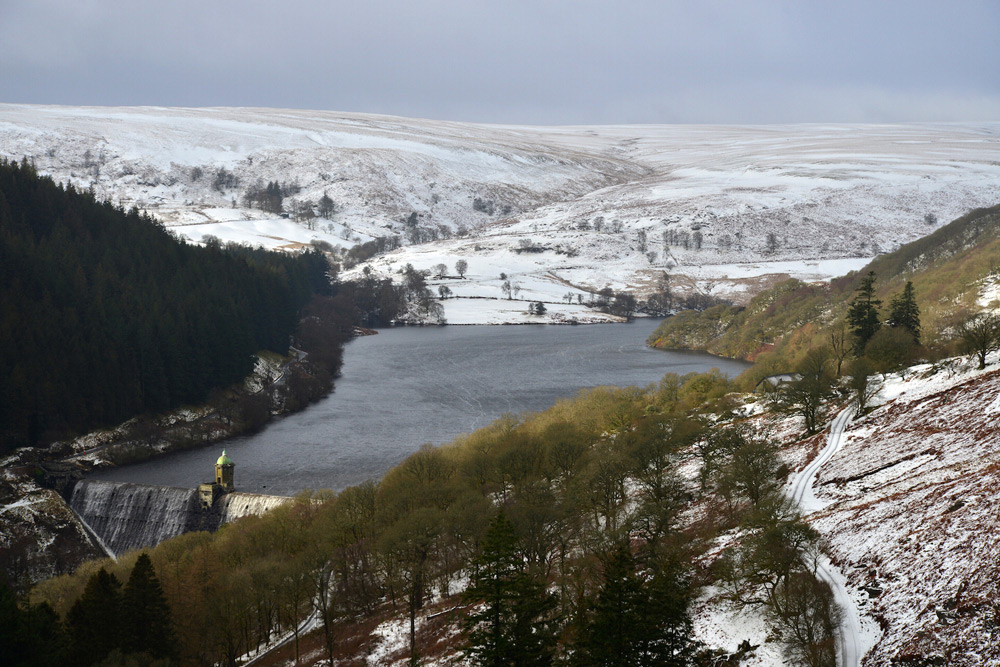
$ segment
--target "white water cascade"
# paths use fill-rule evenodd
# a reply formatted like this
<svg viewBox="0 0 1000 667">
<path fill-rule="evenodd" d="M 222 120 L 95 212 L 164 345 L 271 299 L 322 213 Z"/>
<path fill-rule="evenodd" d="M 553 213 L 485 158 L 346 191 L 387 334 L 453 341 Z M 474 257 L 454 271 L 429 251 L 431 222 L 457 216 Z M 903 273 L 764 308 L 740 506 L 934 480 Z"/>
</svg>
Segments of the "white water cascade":
<svg viewBox="0 0 1000 667">
<path fill-rule="evenodd" d="M 245 516 L 254 515 L 259 516 L 293 499 L 287 497 L 234 492 L 225 495 L 218 500 L 216 504 L 221 510 L 221 524 L 227 524 Z"/>
<path fill-rule="evenodd" d="M 224 494 L 211 509 L 202 509 L 196 489 L 86 480 L 76 483 L 70 498 L 70 506 L 115 554 L 120 555 L 130 550 L 151 547 L 183 533 L 199 530 L 214 531 L 221 525 L 251 514 L 260 515 L 291 499 L 283 497 L 240 493 Z"/>
</svg>

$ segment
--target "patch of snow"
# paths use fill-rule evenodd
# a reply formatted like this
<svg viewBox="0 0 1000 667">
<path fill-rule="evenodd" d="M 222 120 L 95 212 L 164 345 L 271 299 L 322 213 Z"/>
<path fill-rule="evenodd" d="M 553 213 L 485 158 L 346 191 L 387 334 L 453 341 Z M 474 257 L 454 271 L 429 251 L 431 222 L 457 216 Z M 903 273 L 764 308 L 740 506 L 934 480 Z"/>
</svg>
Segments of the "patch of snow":
<svg viewBox="0 0 1000 667">
<path fill-rule="evenodd" d="M 979 287 L 979 294 L 977 298 L 976 304 L 980 309 L 987 310 L 1000 310 L 1000 276 L 996 275 L 992 275 L 983 281 Z"/>
<path fill-rule="evenodd" d="M 371 649 L 366 658 L 366 663 L 374 667 L 383 667 L 393 663 L 387 658 L 391 655 L 409 648 L 409 618 L 400 618 L 386 621 L 375 628 L 372 635 L 380 639 Z M 417 618 L 418 625 L 422 619 Z"/>
<path fill-rule="evenodd" d="M 719 592 L 713 587 L 705 587 L 699 597 L 692 602 L 691 611 L 694 638 L 714 648 L 719 648 L 731 654 L 736 652 L 742 642 L 746 641 L 757 648 L 739 664 L 749 667 L 784 667 L 785 663 L 780 647 L 774 642 L 768 640 L 769 628 L 761 609 L 752 607 L 735 607 L 714 598 Z"/>
<path fill-rule="evenodd" d="M 846 578 L 845 587 L 863 612 L 861 628 L 871 646 L 865 664 L 888 664 L 903 655 L 949 656 L 949 664 L 972 666 L 1000 662 L 1000 648 L 988 635 L 988 601 L 1000 595 L 994 568 L 1000 553 L 988 536 L 996 533 L 1000 479 L 996 469 L 1000 431 L 996 397 L 1000 389 L 1000 371 L 996 370 L 997 355 L 991 356 L 988 368 L 980 371 L 957 359 L 916 367 L 886 380 L 881 404 L 847 428 L 841 448 L 818 473 L 815 491 L 824 508 L 808 517 L 829 543 L 829 552 Z M 865 627 L 865 618 L 878 618 L 880 627 Z"/>
</svg>

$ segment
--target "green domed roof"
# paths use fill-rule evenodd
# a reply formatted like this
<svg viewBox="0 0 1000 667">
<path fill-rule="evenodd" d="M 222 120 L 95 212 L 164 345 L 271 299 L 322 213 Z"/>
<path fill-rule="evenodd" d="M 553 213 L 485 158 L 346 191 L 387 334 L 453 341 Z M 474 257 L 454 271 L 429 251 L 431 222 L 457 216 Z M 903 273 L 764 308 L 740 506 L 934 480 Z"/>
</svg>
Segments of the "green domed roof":
<svg viewBox="0 0 1000 667">
<path fill-rule="evenodd" d="M 217 459 L 216 465 L 234 465 L 232 460 L 226 453 L 224 449 L 222 455 Z"/>
</svg>

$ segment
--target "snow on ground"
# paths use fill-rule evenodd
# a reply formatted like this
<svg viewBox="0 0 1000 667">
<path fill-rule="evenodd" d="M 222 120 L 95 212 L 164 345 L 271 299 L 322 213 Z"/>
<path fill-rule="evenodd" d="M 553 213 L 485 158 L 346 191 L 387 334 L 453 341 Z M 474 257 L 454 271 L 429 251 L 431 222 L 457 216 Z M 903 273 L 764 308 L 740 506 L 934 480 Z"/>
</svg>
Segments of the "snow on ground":
<svg viewBox="0 0 1000 667">
<path fill-rule="evenodd" d="M 128 206 L 137 204 L 196 242 L 207 234 L 234 241 L 290 250 L 316 239 L 344 247 L 379 236 L 400 235 L 407 246 L 373 262 L 392 275 L 407 263 L 425 269 L 432 254 L 450 267 L 461 258 L 482 275 L 551 276 L 585 292 L 610 287 L 647 293 L 662 270 L 670 271 L 680 291 L 698 291 L 743 302 L 785 275 L 821 281 L 863 265 L 866 259 L 934 230 L 925 215 L 944 223 L 974 207 L 996 204 L 996 183 L 1000 173 L 1000 123 L 869 125 L 513 127 L 316 111 L 257 109 L 96 108 L 0 105 L 0 156 L 33 158 L 41 171 Z M 273 181 L 295 185 L 299 191 L 285 197 L 286 209 L 328 195 L 336 202 L 337 212 L 311 232 L 301 223 L 271 219 L 243 206 L 248 187 Z M 499 312 L 477 307 L 479 322 L 508 321 Z M 564 295 L 553 289 L 537 293 L 537 299 L 559 301 Z M 516 254 L 524 238 L 537 250 Z"/>
<path fill-rule="evenodd" d="M 1000 276 L 996 275 L 992 275 L 982 282 L 977 302 L 977 306 L 981 309 L 988 309 L 994 311 L 1000 310 Z"/>
<path fill-rule="evenodd" d="M 352 247 L 356 242 L 346 240 L 335 234 L 322 229 L 310 230 L 304 226 L 285 219 L 271 219 L 259 220 L 233 219 L 224 221 L 201 223 L 192 223 L 171 228 L 179 235 L 195 243 L 203 243 L 206 236 L 215 236 L 222 241 L 262 247 L 270 250 L 291 249 L 309 245 L 314 241 L 322 241 L 334 246 Z"/>
<path fill-rule="evenodd" d="M 736 653 L 745 641 L 754 649 L 747 653 L 739 664 L 746 667 L 784 667 L 785 663 L 780 647 L 776 642 L 768 641 L 769 627 L 759 608 L 747 607 L 741 608 L 719 602 L 715 599 L 719 592 L 713 587 L 705 587 L 698 598 L 693 601 L 690 610 L 694 625 L 693 629 L 695 637 L 710 647 L 723 650 L 730 654 Z"/>
<path fill-rule="evenodd" d="M 32 479 L 26 478 L 22 472 L 7 468 L 18 454 L 14 453 L 6 460 L 0 474 L 0 555 L 16 554 L 23 582 L 35 582 L 70 571 L 83 561 L 104 556 L 92 543 L 87 531 L 77 516 L 55 490 L 43 488 Z"/>
<path fill-rule="evenodd" d="M 390 657 L 407 649 L 409 645 L 409 619 L 404 617 L 387 620 L 379 625 L 372 634 L 378 639 L 366 657 L 366 664 L 375 667 L 381 667 L 393 663 Z"/>
<path fill-rule="evenodd" d="M 819 471 L 815 492 L 825 508 L 807 517 L 826 538 L 833 562 L 843 571 L 866 616 L 877 621 L 882 634 L 862 664 L 883 665 L 906 659 L 944 660 L 953 665 L 1000 664 L 1000 605 L 1000 550 L 995 541 L 1000 504 L 1000 411 L 993 409 L 1000 391 L 1000 373 L 992 356 L 993 368 L 975 372 L 965 362 L 922 366 L 884 382 L 874 411 L 848 425 L 841 450 Z"/>
<path fill-rule="evenodd" d="M 995 542 L 1000 508 L 1000 353 L 993 353 L 983 372 L 966 358 L 947 359 L 934 364 L 922 364 L 882 380 L 870 413 L 853 419 L 854 407 L 831 406 L 827 419 L 839 414 L 831 431 L 844 433 L 833 451 L 820 452 L 819 446 L 836 438 L 826 433 L 799 441 L 781 455 L 794 468 L 806 468 L 793 479 L 816 478 L 807 489 L 793 486 L 793 493 L 805 497 L 805 518 L 821 533 L 828 557 L 821 560 L 822 569 L 849 602 L 855 639 L 867 667 L 896 664 L 1000 665 L 1000 547 Z M 692 607 L 697 637 L 733 653 L 745 639 L 760 647 L 741 665 L 784 665 L 779 649 L 767 641 L 767 627 L 758 611 L 739 612 L 714 600 L 707 589 Z M 783 442 L 795 441 L 801 431 L 801 419 L 789 416 L 771 424 L 771 437 Z"/>
<path fill-rule="evenodd" d="M 521 300 L 508 300 L 504 298 L 483 298 L 479 299 L 446 299 L 443 303 L 447 323 L 451 325 L 458 324 L 555 324 L 617 322 L 622 320 L 614 316 L 594 311 L 580 305 L 552 304 L 547 305 L 547 311 L 542 315 L 529 314 L 528 309 L 532 302 Z"/>
<path fill-rule="evenodd" d="M 751 278 L 772 274 L 785 274 L 806 282 L 827 280 L 831 277 L 841 276 L 853 271 L 859 270 L 871 261 L 873 257 L 861 257 L 824 260 L 779 261 L 771 262 L 762 261 L 737 264 L 728 264 L 695 266 L 685 269 L 686 274 L 697 279 L 712 280 Z"/>
</svg>

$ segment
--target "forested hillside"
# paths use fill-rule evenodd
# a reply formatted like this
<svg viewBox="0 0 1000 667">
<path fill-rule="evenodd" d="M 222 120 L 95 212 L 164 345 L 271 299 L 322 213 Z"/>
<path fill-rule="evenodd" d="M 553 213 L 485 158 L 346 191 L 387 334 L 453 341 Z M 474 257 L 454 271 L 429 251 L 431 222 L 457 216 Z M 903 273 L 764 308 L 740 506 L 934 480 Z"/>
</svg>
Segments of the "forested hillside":
<svg viewBox="0 0 1000 667">
<path fill-rule="evenodd" d="M 120 421 L 135 415 L 203 400 L 211 389 L 239 381 L 254 368 L 253 353 L 263 349 L 286 353 L 301 310 L 313 294 L 330 292 L 327 260 L 315 251 L 295 256 L 214 243 L 202 248 L 181 242 L 150 217 L 96 200 L 92 193 L 61 187 L 24 162 L 0 162 L 0 375 L 0 453 L 24 445 L 31 446 Z"/>
<path fill-rule="evenodd" d="M 790 656 L 807 649 L 829 658 L 834 647 L 828 619 L 820 609 L 800 613 L 784 603 L 827 596 L 798 550 L 815 546 L 816 535 L 798 519 L 781 492 L 784 474 L 776 443 L 755 426 L 734 417 L 730 383 L 719 372 L 681 377 L 670 375 L 648 389 L 597 388 L 523 420 L 508 416 L 445 447 L 420 449 L 378 482 L 304 497 L 265 516 L 244 519 L 213 534 L 192 532 L 150 550 L 178 638 L 175 648 L 182 664 L 230 664 L 312 616 L 316 634 L 294 638 L 296 656 L 302 640 L 313 654 L 306 664 L 364 664 L 460 664 L 677 665 L 711 664 L 718 653 L 696 641 L 688 606 L 703 585 L 722 579 L 742 591 L 745 573 L 708 571 L 702 558 L 721 532 L 736 529 L 743 540 L 726 551 L 756 578 L 747 587 L 765 581 L 767 594 L 738 604 L 772 609 L 775 629 L 811 627 L 809 641 L 788 640 Z M 68 623 L 70 655 L 83 655 L 86 646 L 72 644 L 82 628 L 113 627 L 121 595 L 101 588 L 101 565 L 120 582 L 129 578 L 137 553 L 112 562 L 94 563 L 36 587 L 32 600 L 50 604 Z M 400 634 L 398 642 L 387 642 L 376 626 L 386 619 Z M 106 651 L 129 648 L 101 632 Z"/>
<path fill-rule="evenodd" d="M 874 259 L 863 270 L 825 283 L 806 283 L 792 279 L 755 297 L 746 308 L 721 304 L 700 312 L 684 311 L 666 320 L 648 341 L 655 347 L 705 350 L 715 354 L 757 361 L 749 376 L 755 381 L 767 373 L 785 372 L 797 366 L 809 349 L 831 345 L 831 336 L 845 336 L 845 319 L 851 300 L 871 272 L 875 277 L 873 297 L 885 306 L 880 316 L 888 318 L 890 301 L 900 295 L 909 281 L 919 308 L 923 335 L 920 342 L 938 356 L 950 351 L 948 346 L 955 333 L 955 327 L 978 310 L 977 301 L 983 291 L 991 288 L 1000 273 L 1000 206 L 977 209 L 923 238 Z"/>
</svg>

